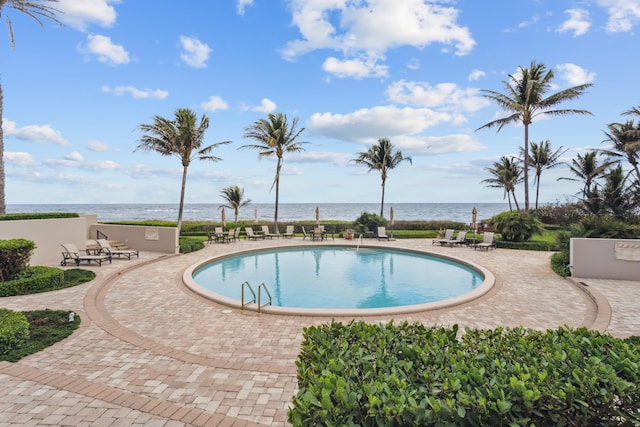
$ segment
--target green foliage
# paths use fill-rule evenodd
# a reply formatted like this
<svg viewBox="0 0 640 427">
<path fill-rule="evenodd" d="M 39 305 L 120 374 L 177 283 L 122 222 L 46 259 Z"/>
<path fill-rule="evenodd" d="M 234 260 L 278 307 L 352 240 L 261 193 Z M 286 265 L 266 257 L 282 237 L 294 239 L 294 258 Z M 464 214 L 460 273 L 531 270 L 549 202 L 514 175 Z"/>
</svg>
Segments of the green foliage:
<svg viewBox="0 0 640 427">
<path fill-rule="evenodd" d="M 545 224 L 551 224 L 563 226 L 568 226 L 579 222 L 586 216 L 580 204 L 576 203 L 564 203 L 562 204 L 540 206 L 537 210 L 532 213 L 535 217 Z"/>
<path fill-rule="evenodd" d="M 154 220 L 145 220 L 143 221 L 123 221 L 103 222 L 103 224 L 127 225 L 143 226 L 154 227 L 176 227 L 177 225 L 176 221 Z"/>
<path fill-rule="evenodd" d="M 77 268 L 70 269 L 64 269 L 64 287 L 70 287 L 92 281 L 96 276 L 95 272 L 89 270 Z"/>
<path fill-rule="evenodd" d="M 49 219 L 72 218 L 76 218 L 80 215 L 76 213 L 60 212 L 44 212 L 42 213 L 15 213 L 0 215 L 0 221 L 26 220 L 41 219 Z"/>
<path fill-rule="evenodd" d="M 29 338 L 19 347 L 12 350 L 5 354 L 0 354 L 0 360 L 5 360 L 11 362 L 15 362 L 28 355 L 36 353 L 47 347 L 52 345 L 71 335 L 79 326 L 81 321 L 80 317 L 76 312 L 73 322 L 69 322 L 69 312 L 57 310 L 24 311 L 29 327 Z"/>
<path fill-rule="evenodd" d="M 535 234 L 542 234 L 544 230 L 542 223 L 536 218 L 529 214 L 518 212 L 506 211 L 491 218 L 497 232 L 500 233 L 503 240 L 511 242 L 523 242 L 528 240 Z"/>
<path fill-rule="evenodd" d="M 362 232 L 368 230 L 374 231 L 377 230 L 377 227 L 386 227 L 388 223 L 386 219 L 376 214 L 372 213 L 362 212 L 360 216 L 354 221 L 354 225 L 358 231 Z"/>
<path fill-rule="evenodd" d="M 636 425 L 640 420 L 640 363 L 640 348 L 631 341 L 619 339 L 583 328 L 575 329 L 564 327 L 556 330 L 536 331 L 523 328 L 484 330 L 467 329 L 461 339 L 457 339 L 458 328 L 428 327 L 421 324 L 370 324 L 352 321 L 346 326 L 336 322 L 305 328 L 301 352 L 296 362 L 299 390 L 288 413 L 288 421 L 295 426 L 317 425 L 338 426 L 396 426 L 415 425 L 454 426 L 607 425 Z"/>
<path fill-rule="evenodd" d="M 625 222 L 615 220 L 607 216 L 591 216 L 581 222 L 585 232 L 584 237 L 597 238 L 606 238 L 633 239 L 640 238 L 640 227 L 636 226 L 630 225 Z"/>
<path fill-rule="evenodd" d="M 26 317 L 23 313 L 0 308 L 0 358 L 12 351 L 20 347 L 29 337 L 29 324 Z"/>
<path fill-rule="evenodd" d="M 570 261 L 568 253 L 563 252 L 559 252 L 552 255 L 550 263 L 552 270 L 562 277 L 567 277 L 571 276 L 571 271 L 569 268 L 569 263 Z"/>
<path fill-rule="evenodd" d="M 12 239 L 8 240 L 0 240 L 0 282 L 8 281 L 14 279 L 27 268 L 31 256 L 36 246 L 34 242 L 26 239 Z"/>
<path fill-rule="evenodd" d="M 204 248 L 204 243 L 201 239 L 186 237 L 179 237 L 179 245 L 180 247 L 179 252 L 184 254 L 193 252 Z"/>
<path fill-rule="evenodd" d="M 496 240 L 496 247 L 500 248 L 509 249 L 525 250 L 540 251 L 551 251 L 554 243 L 542 241 L 535 241 L 513 242 L 501 240 Z"/>
<path fill-rule="evenodd" d="M 49 291 L 65 287 L 64 270 L 55 267 L 39 266 L 30 266 L 20 273 L 16 279 L 4 282 L 0 282 L 0 297 L 19 295 L 24 295 Z"/>
</svg>

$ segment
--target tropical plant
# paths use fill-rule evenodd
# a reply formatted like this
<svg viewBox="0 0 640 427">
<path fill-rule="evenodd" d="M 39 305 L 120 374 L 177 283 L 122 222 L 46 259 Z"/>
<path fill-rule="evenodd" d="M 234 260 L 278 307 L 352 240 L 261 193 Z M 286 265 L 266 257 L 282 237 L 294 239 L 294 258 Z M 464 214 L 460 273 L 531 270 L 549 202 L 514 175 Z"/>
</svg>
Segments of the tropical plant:
<svg viewBox="0 0 640 427">
<path fill-rule="evenodd" d="M 628 184 L 628 179 L 629 175 L 624 173 L 622 166 L 618 164 L 617 167 L 610 168 L 604 176 L 604 183 L 601 196 L 604 209 L 614 217 L 612 218 L 623 221 L 635 213 L 638 207 L 637 200 L 634 196 L 634 190 L 633 186 Z"/>
<path fill-rule="evenodd" d="M 136 150 L 155 151 L 164 156 L 174 156 L 180 158 L 183 168 L 180 201 L 177 227 L 179 232 L 181 228 L 188 166 L 195 159 L 217 161 L 223 160 L 210 154 L 218 146 L 232 142 L 225 141 L 210 145 L 202 148 L 205 133 L 209 126 L 209 119 L 203 114 L 198 125 L 196 114 L 191 109 L 179 108 L 175 112 L 174 118 L 170 119 L 155 115 L 152 123 L 139 125 L 138 129 L 144 133 Z"/>
<path fill-rule="evenodd" d="M 4 8 L 14 9 L 32 18 L 41 26 L 43 26 L 43 20 L 48 19 L 58 24 L 62 25 L 56 16 L 57 10 L 48 5 L 59 0 L 0 0 L 0 17 L 2 17 Z M 5 189 L 4 152 L 4 145 L 2 125 L 3 123 L 3 92 L 1 82 L 0 85 L 0 215 L 5 214 L 6 210 Z M 9 31 L 11 46 L 15 48 L 15 41 L 11 18 L 5 13 L 4 15 Z"/>
<path fill-rule="evenodd" d="M 249 199 L 244 199 L 244 189 L 237 186 L 230 186 L 225 188 L 220 192 L 222 197 L 228 204 L 218 206 L 221 208 L 226 207 L 233 210 L 235 215 L 234 222 L 237 223 L 239 211 L 240 208 L 249 204 L 252 201 Z"/>
<path fill-rule="evenodd" d="M 607 125 L 610 132 L 604 132 L 607 138 L 603 142 L 613 143 L 612 149 L 604 151 L 609 155 L 617 157 L 624 157 L 632 167 L 635 173 L 636 179 L 640 181 L 640 170 L 639 166 L 640 158 L 640 139 L 637 133 L 640 129 L 640 125 L 636 126 L 633 120 L 629 120 L 624 123 L 612 123 Z"/>
<path fill-rule="evenodd" d="M 535 170 L 535 174 L 534 183 L 536 184 L 535 207 L 535 211 L 539 210 L 538 209 L 540 182 L 540 177 L 543 170 L 551 169 L 563 163 L 559 162 L 560 157 L 568 150 L 561 147 L 552 152 L 550 140 L 546 140 L 539 143 L 533 142 L 530 143 L 530 149 L 528 155 L 528 161 L 529 167 Z M 521 146 L 521 154 L 524 159 L 525 155 L 524 150 Z"/>
<path fill-rule="evenodd" d="M 522 170 L 519 165 L 519 159 L 502 156 L 499 162 L 494 162 L 492 167 L 483 168 L 492 174 L 494 178 L 488 178 L 480 182 L 487 183 L 487 187 L 499 188 L 503 188 L 504 192 L 503 200 L 506 197 L 509 203 L 509 209 L 512 210 L 511 196 L 512 196 L 517 210 L 519 210 L 519 206 L 516 197 L 515 190 L 515 186 L 523 181 L 521 175 Z"/>
<path fill-rule="evenodd" d="M 605 174 L 607 169 L 616 163 L 607 159 L 600 162 L 599 157 L 601 153 L 594 150 L 588 152 L 583 155 L 579 153 L 569 166 L 570 170 L 577 178 L 565 177 L 557 178 L 560 180 L 583 181 L 583 187 L 581 191 L 583 203 L 587 209 L 588 212 L 597 214 L 600 210 L 600 206 L 598 202 L 600 198 L 597 186 L 597 180 Z"/>
<path fill-rule="evenodd" d="M 500 233 L 502 240 L 513 242 L 523 242 L 529 240 L 535 234 L 541 234 L 544 230 L 543 224 L 536 218 L 528 213 L 520 212 L 513 212 L 509 211 L 497 215 L 491 218 L 497 232 Z"/>
<path fill-rule="evenodd" d="M 351 161 L 368 167 L 368 171 L 376 170 L 380 171 L 382 192 L 381 201 L 380 216 L 383 217 L 384 206 L 385 188 L 386 181 L 388 176 L 388 172 L 398 166 L 401 162 L 406 161 L 412 164 L 412 158 L 403 156 L 402 152 L 399 150 L 394 151 L 394 147 L 388 138 L 379 138 L 377 144 L 372 145 L 367 151 L 358 153 L 358 157 Z"/>
<path fill-rule="evenodd" d="M 354 225 L 360 232 L 371 231 L 377 230 L 378 227 L 386 227 L 388 222 L 385 218 L 374 213 L 362 212 L 360 216 L 354 221 Z"/>
<path fill-rule="evenodd" d="M 529 153 L 529 126 L 538 116 L 554 116 L 574 114 L 591 115 L 590 111 L 577 109 L 555 109 L 557 105 L 563 102 L 575 99 L 584 93 L 593 84 L 584 84 L 572 87 L 550 95 L 546 97 L 547 92 L 553 88 L 554 70 L 547 70 L 545 64 L 532 61 L 529 68 L 519 67 L 519 73 L 509 75 L 509 81 L 503 81 L 505 93 L 488 90 L 482 90 L 485 97 L 495 101 L 498 106 L 510 115 L 488 123 L 475 130 L 496 127 L 498 132 L 507 124 L 522 124 L 524 129 L 524 152 Z M 525 211 L 529 211 L 529 195 L 528 178 L 529 160 L 528 156 L 524 156 Z"/>
<path fill-rule="evenodd" d="M 242 149 L 246 148 L 251 149 L 258 150 L 258 155 L 260 159 L 264 157 L 277 157 L 276 171 L 273 183 L 271 189 L 275 186 L 275 206 L 274 219 L 276 230 L 278 226 L 279 187 L 281 170 L 285 153 L 304 151 L 303 145 L 309 142 L 297 141 L 297 138 L 301 135 L 305 128 L 298 129 L 298 117 L 294 118 L 291 124 L 288 123 L 287 117 L 284 113 L 268 114 L 268 119 L 260 119 L 256 121 L 251 125 L 245 128 L 245 133 L 243 137 L 256 141 L 256 144 L 248 144 L 238 147 Z"/>
</svg>

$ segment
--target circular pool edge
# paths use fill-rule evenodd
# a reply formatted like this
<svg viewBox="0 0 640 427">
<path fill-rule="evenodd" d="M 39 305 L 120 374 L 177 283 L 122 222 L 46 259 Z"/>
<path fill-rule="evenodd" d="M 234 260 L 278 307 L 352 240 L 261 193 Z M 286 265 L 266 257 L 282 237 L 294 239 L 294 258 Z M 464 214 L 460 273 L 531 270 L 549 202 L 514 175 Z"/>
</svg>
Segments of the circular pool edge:
<svg viewBox="0 0 640 427">
<path fill-rule="evenodd" d="M 432 302 L 409 305 L 378 308 L 308 308 L 268 306 L 259 307 L 254 303 L 248 304 L 242 307 L 242 302 L 203 288 L 193 279 L 193 275 L 196 270 L 212 262 L 239 255 L 283 249 L 292 249 L 310 247 L 318 247 L 314 245 L 285 245 L 275 247 L 234 251 L 221 255 L 210 257 L 195 263 L 186 268 L 182 275 L 182 282 L 188 290 L 210 301 L 233 308 L 268 314 L 307 316 L 328 316 L 333 317 L 356 316 L 369 316 L 403 314 L 444 309 L 449 308 L 470 302 L 479 298 L 491 290 L 495 284 L 495 277 L 488 269 L 469 261 L 457 257 L 439 254 L 430 251 L 402 248 L 388 248 L 364 245 L 359 247 L 374 249 L 390 249 L 397 251 L 420 254 L 451 261 L 458 263 L 474 270 L 483 276 L 483 282 L 476 288 L 463 294 L 454 297 Z"/>
</svg>

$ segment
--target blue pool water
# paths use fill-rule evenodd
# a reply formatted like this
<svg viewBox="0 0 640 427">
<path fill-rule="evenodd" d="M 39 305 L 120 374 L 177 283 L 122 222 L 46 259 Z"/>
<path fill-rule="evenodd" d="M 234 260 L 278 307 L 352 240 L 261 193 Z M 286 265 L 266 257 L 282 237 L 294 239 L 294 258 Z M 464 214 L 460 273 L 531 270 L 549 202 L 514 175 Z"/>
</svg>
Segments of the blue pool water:
<svg viewBox="0 0 640 427">
<path fill-rule="evenodd" d="M 242 283 L 249 282 L 255 291 L 264 282 L 273 298 L 273 306 L 308 308 L 376 308 L 403 306 L 438 301 L 458 296 L 474 289 L 483 282 L 483 276 L 471 268 L 449 260 L 411 252 L 387 249 L 328 247 L 308 247 L 253 252 L 218 260 L 196 270 L 193 275 L 195 282 L 205 289 L 233 299 L 240 300 Z"/>
</svg>

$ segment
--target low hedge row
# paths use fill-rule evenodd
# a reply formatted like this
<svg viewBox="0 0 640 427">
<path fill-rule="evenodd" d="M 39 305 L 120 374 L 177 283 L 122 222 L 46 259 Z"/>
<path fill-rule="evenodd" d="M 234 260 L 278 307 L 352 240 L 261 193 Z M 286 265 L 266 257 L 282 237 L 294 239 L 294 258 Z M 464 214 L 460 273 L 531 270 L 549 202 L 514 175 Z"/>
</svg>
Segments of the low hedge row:
<svg viewBox="0 0 640 427">
<path fill-rule="evenodd" d="M 458 339 L 458 328 L 429 327 L 419 324 L 371 324 L 353 321 L 347 325 L 335 323 L 305 328 L 301 352 L 296 363 L 299 390 L 288 413 L 288 421 L 295 426 L 314 425 L 341 426 L 407 426 L 411 425 L 502 426 L 557 425 L 589 426 L 638 425 L 640 421 L 640 350 L 635 339 L 622 340 L 583 328 L 575 329 L 564 327 L 556 330 L 536 331 L 523 328 L 484 330 L 467 329 Z"/>
<path fill-rule="evenodd" d="M 179 237 L 179 252 L 184 254 L 193 252 L 204 248 L 204 243 L 202 240 L 186 237 Z"/>
<path fill-rule="evenodd" d="M 79 213 L 59 212 L 44 212 L 40 213 L 12 213 L 8 214 L 0 215 L 0 221 L 23 220 L 41 219 L 64 218 L 75 218 L 79 217 Z"/>
<path fill-rule="evenodd" d="M 12 311 L 4 308 L 0 308 L 0 355 L 6 354 L 15 349 L 20 347 L 29 337 L 29 323 L 24 313 Z"/>
<path fill-rule="evenodd" d="M 540 241 L 511 242 L 498 239 L 495 242 L 497 248 L 512 249 L 524 250 L 541 251 L 550 251 L 554 250 L 554 244 L 550 242 Z"/>
<path fill-rule="evenodd" d="M 57 289 L 64 287 L 65 280 L 64 277 L 64 270 L 55 267 L 39 266 L 28 266 L 15 280 L 0 282 L 0 297 L 19 295 L 24 295 Z"/>
</svg>

